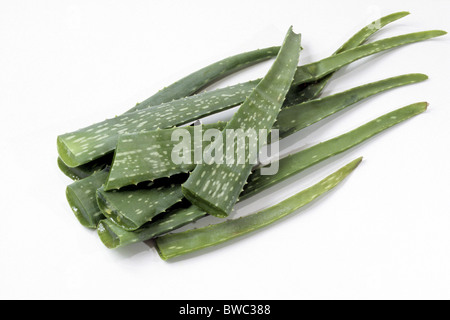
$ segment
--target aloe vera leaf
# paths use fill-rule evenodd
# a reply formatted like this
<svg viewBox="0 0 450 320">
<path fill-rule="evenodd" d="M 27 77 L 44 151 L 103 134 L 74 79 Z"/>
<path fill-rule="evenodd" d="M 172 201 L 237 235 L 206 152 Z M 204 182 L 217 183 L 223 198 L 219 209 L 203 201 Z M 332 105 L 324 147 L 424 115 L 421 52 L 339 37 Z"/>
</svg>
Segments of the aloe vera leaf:
<svg viewBox="0 0 450 320">
<path fill-rule="evenodd" d="M 410 14 L 409 12 L 405 11 L 401 11 L 384 16 L 372 22 L 363 28 L 354 35 L 334 53 L 337 54 L 348 50 L 357 47 L 363 43 L 372 35 L 388 24 L 398 20 Z"/>
<path fill-rule="evenodd" d="M 421 74 L 406 74 L 370 83 L 357 87 L 332 95 L 319 99 L 311 100 L 298 105 L 283 109 L 280 113 L 274 126 L 274 129 L 278 129 L 280 137 L 285 137 L 323 119 L 352 105 L 362 100 L 379 93 L 392 89 L 410 84 L 417 83 L 428 79 L 428 76 Z"/>
<path fill-rule="evenodd" d="M 156 187 L 140 188 L 136 190 L 129 190 L 105 192 L 102 186 L 97 191 L 97 198 L 98 206 L 105 217 L 109 218 L 116 224 L 127 231 L 133 231 L 150 221 L 157 215 L 165 211 L 174 205 L 182 201 L 183 197 L 180 184 L 173 184 Z"/>
<path fill-rule="evenodd" d="M 257 63 L 268 59 L 276 55 L 279 51 L 279 47 L 270 47 L 240 54 L 227 58 L 212 64 L 195 72 L 165 88 L 146 100 L 140 103 L 125 113 L 136 115 L 137 111 L 168 103 L 174 100 L 183 98 L 196 92 L 206 86 L 230 74 Z M 65 136 L 68 138 L 72 136 L 71 134 L 58 137 L 58 151 L 60 155 L 60 159 L 69 167 L 77 167 L 101 157 L 100 155 L 83 143 L 82 150 L 77 150 L 81 153 L 91 155 L 87 160 L 82 157 L 80 161 L 76 156 L 77 152 L 72 152 L 69 146 L 64 146 Z M 255 86 L 258 81 L 249 81 L 249 82 L 214 91 L 216 95 L 220 96 L 224 102 L 224 109 L 230 108 L 242 102 Z M 210 104 L 214 106 L 218 102 L 210 100 L 215 99 L 214 94 L 206 93 L 184 101 L 180 101 L 175 103 L 175 109 L 179 111 L 185 111 L 183 106 L 190 103 L 196 106 L 191 109 L 200 109 L 204 106 Z M 85 128 L 87 132 L 93 132 L 97 131 L 104 132 L 104 127 L 105 121 L 101 123 Z M 99 141 L 107 137 L 103 134 L 96 137 L 88 134 L 94 140 L 101 137 L 94 147 L 101 144 L 100 153 L 107 148 L 107 143 L 104 144 Z M 112 126 L 116 125 L 116 130 L 112 129 L 112 131 L 124 130 L 123 124 L 117 124 L 118 117 L 115 117 Z M 198 116 L 191 119 L 168 124 L 168 126 L 182 124 L 198 118 Z M 156 123 L 156 127 L 142 128 L 138 131 L 147 130 L 151 130 L 159 127 Z M 184 113 L 187 113 L 187 117 L 191 116 L 191 110 Z M 203 103 L 199 102 L 198 98 L 206 100 Z M 236 102 L 231 102 L 234 98 L 238 98 Z M 207 115 L 211 113 L 206 112 L 201 115 Z M 103 151 L 102 155 L 109 153 Z M 134 123 L 139 125 L 139 120 Z M 83 129 L 75 132 L 80 133 Z M 167 113 L 171 112 L 169 107 Z M 165 126 L 163 121 L 161 127 Z M 129 119 L 126 116 L 121 118 Z M 158 117 L 157 113 L 153 116 Z"/>
<path fill-rule="evenodd" d="M 301 48 L 300 43 L 301 36 L 293 32 L 291 27 L 288 32 L 278 55 L 272 67 L 228 123 L 223 132 L 223 138 L 226 139 L 226 130 L 240 130 L 244 131 L 254 130 L 259 134 L 260 130 L 270 130 L 274 123 L 283 103 L 286 94 L 290 87 L 297 66 Z M 220 217 L 226 217 L 231 211 L 254 165 L 249 161 L 245 160 L 242 164 L 238 163 L 208 164 L 203 163 L 196 166 L 189 178 L 183 185 L 183 193 L 188 200 L 211 214 Z M 238 146 L 246 153 L 247 143 L 246 146 Z"/>
<path fill-rule="evenodd" d="M 110 190 L 145 181 L 150 181 L 155 179 L 193 170 L 197 166 L 193 162 L 176 164 L 170 159 L 170 154 L 176 142 L 172 142 L 171 138 L 174 128 L 141 133 L 137 133 L 120 136 L 110 174 L 104 190 Z M 313 100 L 281 110 L 273 127 L 279 130 L 280 137 L 285 137 L 343 109 L 355 103 L 378 93 L 398 87 L 426 80 L 428 76 L 421 74 L 407 74 L 367 84 L 317 100 Z M 224 123 L 206 126 L 205 130 L 210 128 L 223 129 Z M 190 137 L 194 136 L 192 127 L 189 127 Z M 191 143 L 191 153 L 194 153 L 193 143 Z M 204 142 L 203 149 L 210 143 Z"/>
<path fill-rule="evenodd" d="M 64 134 L 59 136 L 57 141 L 59 155 L 66 165 L 70 167 L 78 166 L 98 158 L 114 150 L 117 143 L 118 135 L 133 132 L 139 132 L 155 130 L 159 128 L 166 128 L 181 125 L 197 119 L 235 106 L 242 102 L 254 89 L 255 82 L 244 83 L 225 88 L 188 97 L 145 109 L 122 115 L 90 126 L 71 133 Z"/>
<path fill-rule="evenodd" d="M 112 161 L 112 154 L 108 154 L 103 157 L 90 162 L 80 166 L 74 167 L 69 167 L 58 157 L 58 166 L 61 171 L 67 176 L 73 180 L 78 181 L 76 180 L 81 180 L 92 175 L 93 173 L 104 170 L 106 168 L 111 165 Z"/>
<path fill-rule="evenodd" d="M 398 20 L 410 14 L 407 12 L 398 12 L 396 13 L 390 14 L 372 22 L 360 30 L 355 34 L 336 51 L 333 55 L 335 55 L 356 47 L 365 42 L 369 37 L 388 24 Z M 332 73 L 317 81 L 311 82 L 304 86 L 293 86 L 286 96 L 285 105 L 290 106 L 317 98 L 319 96 L 334 73 Z"/>
<path fill-rule="evenodd" d="M 260 49 L 235 55 L 214 63 L 195 72 L 162 89 L 152 96 L 129 110 L 125 113 L 130 113 L 139 110 L 169 102 L 191 95 L 222 78 L 257 63 L 264 61 L 273 57 L 278 53 L 280 47 L 270 47 L 268 48 Z M 97 171 L 99 167 L 103 167 L 111 164 L 111 159 L 107 157 L 104 159 L 98 159 L 83 165 L 71 167 L 67 166 L 61 158 L 58 159 L 58 165 L 62 172 L 73 180 L 81 179 L 88 176 Z"/>
<path fill-rule="evenodd" d="M 447 32 L 440 30 L 432 30 L 430 31 L 416 32 L 380 40 L 351 49 L 310 64 L 301 66 L 297 69 L 293 83 L 295 85 L 318 80 L 331 73 L 350 63 L 373 54 L 400 46 L 425 40 L 445 35 Z"/>
<path fill-rule="evenodd" d="M 187 161 L 176 165 L 172 160 L 170 155 L 179 141 L 172 141 L 172 135 L 177 128 L 172 128 L 133 134 L 120 135 L 118 141 L 113 162 L 108 179 L 104 187 L 106 191 L 120 188 L 124 186 L 135 184 L 145 181 L 152 181 L 159 178 L 171 176 L 175 174 L 191 171 L 195 166 L 193 157 Z M 227 122 L 220 122 L 212 124 L 198 126 L 182 127 L 190 136 L 194 137 L 194 130 L 203 137 L 203 134 L 206 130 L 213 129 L 223 130 Z M 195 148 L 193 139 L 190 139 L 190 149 L 193 153 Z M 203 141 L 203 148 L 210 144 L 208 141 Z"/>
<path fill-rule="evenodd" d="M 161 258 L 165 260 L 200 250 L 209 247 L 217 245 L 252 232 L 267 226 L 285 217 L 299 209 L 335 187 L 349 175 L 361 162 L 363 158 L 358 158 L 314 185 L 275 205 L 259 212 L 237 219 L 227 221 L 202 228 L 194 229 L 183 232 L 172 234 L 168 234 L 155 239 L 156 248 Z"/>
<path fill-rule="evenodd" d="M 181 79 L 167 87 L 161 90 L 151 97 L 140 103 L 128 111 L 128 113 L 169 102 L 173 100 L 180 99 L 193 94 L 219 80 L 231 74 L 258 63 L 274 57 L 278 54 L 280 47 L 275 46 L 243 53 L 226 58 L 201 69 Z"/>
<path fill-rule="evenodd" d="M 198 207 L 192 205 L 187 208 L 179 208 L 168 212 L 155 218 L 155 220 L 141 228 L 132 232 L 124 230 L 124 229 L 118 226 L 110 220 L 106 219 L 100 221 L 97 230 L 99 237 L 106 247 L 112 249 L 129 245 L 135 243 L 146 241 L 195 221 L 206 216 L 206 213 Z"/>
<path fill-rule="evenodd" d="M 243 200 L 279 183 L 292 176 L 332 156 L 336 155 L 356 146 L 377 134 L 395 125 L 411 118 L 425 111 L 427 107 L 427 103 L 417 103 L 393 111 L 371 121 L 351 131 L 337 137 L 291 155 L 279 160 L 279 171 L 274 175 L 261 175 L 259 169 L 254 171 L 250 177 L 246 186 L 240 196 L 239 200 Z M 157 218 L 154 222 L 146 225 L 134 232 L 128 232 L 116 226 L 108 220 L 102 220 L 99 224 L 98 231 L 101 239 L 108 248 L 115 248 L 125 246 L 137 242 L 146 241 L 181 227 L 198 220 L 208 215 L 208 213 L 193 205 L 187 208 L 180 209 L 166 213 Z"/>
<path fill-rule="evenodd" d="M 367 123 L 351 131 L 334 138 L 318 144 L 281 159 L 279 163 L 279 170 L 275 176 L 261 175 L 260 170 L 255 171 L 249 178 L 248 183 L 244 188 L 244 191 L 240 198 L 244 199 L 265 189 L 315 164 L 345 151 L 394 125 L 406 120 L 423 112 L 427 109 L 428 104 L 425 102 L 419 102 L 393 111 Z"/>
<path fill-rule="evenodd" d="M 100 220 L 104 219 L 104 217 L 97 205 L 96 190 L 102 186 L 108 175 L 108 171 L 106 168 L 105 170 L 99 171 L 86 178 L 79 181 L 75 181 L 66 188 L 66 196 L 70 206 L 76 217 L 83 226 L 95 229 Z"/>
</svg>

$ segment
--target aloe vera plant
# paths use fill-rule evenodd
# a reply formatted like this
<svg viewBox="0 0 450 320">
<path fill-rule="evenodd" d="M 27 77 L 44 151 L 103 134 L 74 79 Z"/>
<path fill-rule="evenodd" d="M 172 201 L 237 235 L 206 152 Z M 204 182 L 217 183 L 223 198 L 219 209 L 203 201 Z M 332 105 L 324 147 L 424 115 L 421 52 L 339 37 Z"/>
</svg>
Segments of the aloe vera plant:
<svg viewBox="0 0 450 320">
<path fill-rule="evenodd" d="M 119 137 L 114 159 L 104 190 L 111 190 L 145 181 L 151 181 L 155 179 L 193 170 L 197 164 L 192 162 L 176 164 L 171 160 L 170 155 L 175 143 L 171 139 L 174 129 L 161 130 L 123 135 Z M 285 137 L 335 113 L 353 104 L 378 93 L 398 87 L 427 80 L 428 76 L 421 74 L 407 74 L 367 84 L 333 95 L 320 99 L 313 100 L 290 107 L 281 110 L 273 127 L 278 129 L 281 137 Z M 206 126 L 200 133 L 211 128 L 222 130 L 225 124 L 219 123 Z M 194 135 L 194 127 L 187 128 L 192 138 Z M 194 146 L 191 142 L 191 159 L 193 158 Z M 207 146 L 209 142 L 204 142 L 203 149 Z"/>
<path fill-rule="evenodd" d="M 373 120 L 351 131 L 291 155 L 279 160 L 279 171 L 274 175 L 261 175 L 260 169 L 255 170 L 249 178 L 248 182 L 238 200 L 243 200 L 255 195 L 320 162 L 356 146 L 377 134 L 395 125 L 411 118 L 425 111 L 428 103 L 422 102 L 403 107 Z M 103 243 L 109 248 L 115 248 L 125 246 L 133 243 L 145 241 L 156 237 L 191 223 L 208 215 L 206 212 L 195 206 L 191 206 L 187 208 L 177 208 L 158 217 L 151 223 L 133 232 L 128 232 L 108 220 L 101 220 L 98 227 L 98 233 Z"/>
<path fill-rule="evenodd" d="M 157 250 L 161 258 L 165 260 L 200 250 L 209 247 L 217 245 L 265 227 L 283 218 L 299 209 L 335 187 L 349 175 L 361 162 L 363 158 L 358 158 L 327 177 L 318 183 L 273 206 L 259 212 L 238 219 L 230 220 L 217 224 L 202 228 L 194 229 L 179 233 L 165 235 L 155 240 Z"/>
<path fill-rule="evenodd" d="M 58 150 L 60 157 L 68 167 L 73 167 L 81 165 L 96 159 L 114 150 L 119 134 L 143 131 L 180 125 L 207 115 L 225 110 L 241 103 L 260 81 L 256 80 L 250 82 L 193 96 L 157 106 L 140 110 L 99 123 L 74 132 L 65 134 L 58 137 Z M 314 63 L 299 67 L 294 78 L 293 85 L 298 85 L 319 80 L 346 65 L 357 60 L 379 52 L 400 46 L 444 35 L 445 31 L 434 30 L 403 35 L 381 40 L 354 48 Z"/>
<path fill-rule="evenodd" d="M 336 53 L 350 49 L 364 42 L 375 32 L 379 29 L 373 26 L 382 27 L 408 14 L 405 12 L 399 12 L 383 17 L 379 20 L 366 26 L 349 39 Z M 315 96 L 319 95 L 324 86 L 332 74 L 328 74 L 323 80 L 306 84 L 291 88 L 298 88 L 295 94 L 289 93 L 285 103 L 285 107 L 294 101 L 299 102 L 303 102 Z M 90 175 L 96 171 L 100 166 L 110 164 L 109 160 L 102 163 L 104 157 L 87 163 L 78 167 L 69 167 L 59 158 L 58 162 L 63 172 L 73 179 L 82 178 Z M 83 199 L 86 201 L 90 200 L 90 203 L 83 204 L 69 199 L 73 210 L 86 212 L 83 207 L 89 207 L 94 208 L 91 213 L 96 215 L 95 219 L 96 223 L 101 215 L 97 216 L 98 210 L 96 199 Z M 164 93 L 160 93 L 158 98 L 153 98 L 147 99 L 146 103 L 142 104 L 141 107 L 153 103 L 172 101 L 178 93 L 173 88 L 169 90 L 163 90 Z M 78 187 L 84 187 L 85 190 L 90 189 L 92 193 L 95 193 L 97 188 L 92 187 L 91 181 L 86 181 L 82 180 L 78 182 Z M 185 83 L 181 87 L 188 86 L 191 80 L 189 76 L 183 79 Z M 198 89 L 195 86 L 196 80 L 190 92 Z M 73 207 L 73 203 L 78 203 L 80 207 Z M 101 185 L 102 181 L 96 181 L 96 185 Z M 133 112 L 137 108 L 134 108 L 128 111 Z M 173 92 L 174 97 L 167 93 Z M 164 96 L 164 100 L 157 100 Z M 268 49 L 268 55 L 270 55 L 270 49 Z M 185 90 L 183 94 L 188 94 Z M 111 155 L 106 155 L 107 159 Z M 94 224 L 89 227 L 95 227 Z"/>
<path fill-rule="evenodd" d="M 166 88 L 131 109 L 123 115 L 58 137 L 59 167 L 69 177 L 80 180 L 67 187 L 66 194 L 73 211 L 83 225 L 96 229 L 106 247 L 113 248 L 166 235 L 156 240 L 158 252 L 164 260 L 221 243 L 265 226 L 289 214 L 337 184 L 359 164 L 359 158 L 316 185 L 273 207 L 247 217 L 200 229 L 174 234 L 167 233 L 210 214 L 225 217 L 237 201 L 252 196 L 317 163 L 355 146 L 376 134 L 425 110 L 427 103 L 418 103 L 396 110 L 347 133 L 278 160 L 279 171 L 273 176 L 261 175 L 262 166 L 232 165 L 231 173 L 236 179 L 229 179 L 227 170 L 208 170 L 194 177 L 199 167 L 214 166 L 209 164 L 184 163 L 175 166 L 169 159 L 175 145 L 171 138 L 177 127 L 203 117 L 244 103 L 230 122 L 187 128 L 190 132 L 197 130 L 236 128 L 241 129 L 279 129 L 282 138 L 374 94 L 399 86 L 422 81 L 428 77 L 420 74 L 404 75 L 364 85 L 321 99 L 317 99 L 334 72 L 352 62 L 384 50 L 443 35 L 447 32 L 437 30 L 413 33 L 364 44 L 371 35 L 384 26 L 405 16 L 408 12 L 399 12 L 384 17 L 360 30 L 331 56 L 316 62 L 295 68 L 287 58 L 281 63 L 287 40 L 282 49 L 274 47 L 242 54 L 218 62 L 196 72 Z M 273 78 L 267 82 L 268 77 L 204 93 L 197 93 L 218 79 L 252 64 L 267 59 L 278 54 L 274 66 L 280 61 L 279 73 L 292 72 L 289 83 Z M 217 144 L 203 141 L 202 148 L 206 149 Z M 195 170 L 184 185 L 179 184 L 189 176 L 185 172 Z M 274 110 L 263 110 L 265 105 L 270 106 L 269 99 Z M 270 92 L 258 91 L 259 86 Z M 249 107 L 250 101 L 259 103 Z M 199 196 L 197 190 L 204 190 Z M 114 152 L 115 160 L 111 167 Z"/>
<path fill-rule="evenodd" d="M 285 40 L 275 61 L 268 72 L 225 127 L 223 136 L 226 140 L 225 131 L 241 129 L 244 133 L 250 130 L 270 130 L 280 110 L 286 95 L 291 85 L 298 62 L 300 53 L 300 35 L 294 33 L 291 26 L 286 36 Z M 224 163 L 200 164 L 196 167 L 189 178 L 183 185 L 183 193 L 190 202 L 218 217 L 227 217 L 235 203 L 244 184 L 251 172 L 253 164 L 246 159 L 242 164 L 237 163 L 233 164 Z M 248 148 L 247 143 L 246 146 L 238 146 L 244 148 Z"/>
</svg>

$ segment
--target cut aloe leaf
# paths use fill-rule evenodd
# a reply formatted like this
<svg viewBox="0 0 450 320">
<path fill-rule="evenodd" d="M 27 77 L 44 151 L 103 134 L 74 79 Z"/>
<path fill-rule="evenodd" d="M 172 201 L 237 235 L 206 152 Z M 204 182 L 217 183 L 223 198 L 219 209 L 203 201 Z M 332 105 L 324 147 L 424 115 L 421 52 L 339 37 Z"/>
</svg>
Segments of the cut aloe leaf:
<svg viewBox="0 0 450 320">
<path fill-rule="evenodd" d="M 225 88 L 192 96 L 156 106 L 115 117 L 79 130 L 75 132 L 65 134 L 58 137 L 58 151 L 61 158 L 67 166 L 71 167 L 78 166 L 96 159 L 108 153 L 114 151 L 119 135 L 134 132 L 142 132 L 182 125 L 197 119 L 235 106 L 239 104 L 251 93 L 254 88 L 255 83 L 252 82 L 244 84 L 240 84 Z"/>
<path fill-rule="evenodd" d="M 161 90 L 154 95 L 127 111 L 129 113 L 165 103 L 191 95 L 197 92 L 203 88 L 233 73 L 255 64 L 271 58 L 277 55 L 280 47 L 268 47 L 270 48 L 261 49 L 239 54 L 219 61 L 197 71 L 181 79 L 169 86 Z M 73 180 L 78 180 L 91 175 L 100 168 L 111 164 L 111 159 L 109 155 L 104 158 L 100 158 L 79 166 L 68 167 L 60 157 L 58 160 L 58 165 L 62 172 Z"/>
<path fill-rule="evenodd" d="M 155 240 L 157 250 L 161 258 L 165 260 L 173 258 L 200 250 L 209 247 L 217 245 L 252 232 L 267 226 L 285 217 L 311 202 L 323 194 L 334 188 L 350 174 L 361 162 L 363 158 L 358 158 L 327 177 L 318 183 L 275 205 L 259 212 L 237 219 L 227 221 L 202 228 L 194 229 L 178 233 L 165 235 Z"/>
<path fill-rule="evenodd" d="M 159 178 L 168 177 L 177 174 L 191 171 L 195 166 L 193 154 L 195 149 L 195 145 L 193 139 L 189 139 L 189 147 L 191 151 L 191 157 L 176 165 L 172 160 L 172 152 L 174 148 L 180 141 L 172 141 L 173 133 L 180 128 L 171 128 L 134 134 L 120 135 L 114 157 L 114 164 L 111 168 L 110 174 L 105 185 L 105 190 L 107 191 L 138 183 L 145 181 L 152 181 Z M 188 134 L 192 138 L 197 134 L 203 137 L 204 132 L 210 129 L 214 129 L 223 130 L 226 125 L 225 121 L 213 124 L 197 126 L 183 127 L 184 133 Z M 207 141 L 203 141 L 202 150 L 211 143 Z"/>
<path fill-rule="evenodd" d="M 240 196 L 240 200 L 246 199 L 263 191 L 285 180 L 322 161 L 356 146 L 377 134 L 395 125 L 413 117 L 425 111 L 427 107 L 427 103 L 417 103 L 399 109 L 384 115 L 363 125 L 356 129 L 332 139 L 285 157 L 279 161 L 279 171 L 274 175 L 261 175 L 260 169 L 254 171 L 250 177 L 246 186 Z M 137 242 L 146 241 L 171 231 L 182 227 L 190 223 L 198 220 L 208 215 L 206 212 L 195 206 L 190 207 L 169 212 L 157 217 L 155 221 L 139 229 L 135 232 L 128 232 L 118 227 L 108 220 L 102 220 L 99 224 L 98 232 L 102 241 L 110 248 L 122 247 Z"/>
<path fill-rule="evenodd" d="M 199 70 L 181 79 L 169 86 L 161 90 L 151 97 L 137 105 L 128 111 L 128 113 L 169 102 L 175 100 L 183 98 L 191 95 L 221 79 L 231 74 L 258 63 L 274 57 L 278 54 L 280 47 L 276 46 L 252 51 L 239 54 L 221 60 Z"/>
<path fill-rule="evenodd" d="M 110 154 L 85 164 L 77 167 L 69 167 L 58 157 L 58 166 L 61 171 L 67 176 L 73 180 L 78 181 L 76 180 L 81 180 L 92 175 L 93 173 L 104 170 L 106 168 L 111 165 L 113 156 Z"/>
<path fill-rule="evenodd" d="M 252 129 L 259 134 L 263 130 L 270 130 L 274 123 L 283 103 L 286 94 L 290 88 L 297 65 L 301 48 L 300 43 L 301 37 L 293 32 L 291 27 L 288 32 L 282 47 L 272 67 L 228 123 L 223 131 L 223 141 L 226 141 L 226 130 L 241 130 L 245 133 Z M 183 193 L 190 202 L 217 217 L 227 217 L 237 200 L 242 188 L 251 172 L 253 165 L 250 161 L 246 160 L 241 163 L 230 164 L 225 162 L 221 164 L 214 163 L 210 164 L 203 163 L 196 166 L 189 178 L 183 185 Z M 247 143 L 243 146 L 239 146 L 246 154 L 249 147 Z"/>
<path fill-rule="evenodd" d="M 182 201 L 183 197 L 180 184 L 173 184 L 155 187 L 150 184 L 148 187 L 140 187 L 139 189 L 105 192 L 103 187 L 97 190 L 97 199 L 99 207 L 104 216 L 110 219 L 116 224 L 127 231 L 132 231 L 137 229 L 146 223 L 150 221 L 157 215 L 165 211 L 176 204 Z"/>
<path fill-rule="evenodd" d="M 151 223 L 147 224 L 143 227 L 133 232 L 127 231 L 117 225 L 110 220 L 101 220 L 98 225 L 97 231 L 100 238 L 107 248 L 112 249 L 129 245 L 135 243 L 146 241 L 154 238 L 160 235 L 173 230 L 202 218 L 206 215 L 204 211 L 197 207 L 192 205 L 187 208 L 178 208 L 172 211 L 166 213 L 158 217 Z"/>
<path fill-rule="evenodd" d="M 184 172 L 192 171 L 197 166 L 194 162 L 175 164 L 171 158 L 171 153 L 176 143 L 171 140 L 175 128 L 120 136 L 116 150 L 115 156 L 106 185 L 105 190 L 117 189 L 125 186 L 169 176 Z M 428 76 L 421 74 L 407 74 L 367 84 L 320 99 L 310 101 L 281 110 L 273 127 L 279 130 L 280 137 L 285 137 L 325 118 L 353 104 L 378 93 L 398 87 L 427 80 Z M 204 131 L 213 128 L 223 130 L 225 123 L 204 126 L 206 130 L 197 129 L 202 137 Z M 194 146 L 192 140 L 190 147 L 191 153 L 190 160 L 194 158 Z M 194 127 L 188 127 L 190 137 L 194 137 Z M 203 151 L 210 142 L 203 141 Z"/>
<path fill-rule="evenodd" d="M 151 97 L 132 108 L 123 116 L 108 120 L 77 131 L 72 134 L 58 136 L 58 150 L 61 160 L 69 167 L 77 167 L 99 158 L 115 149 L 108 144 L 109 136 L 127 132 L 150 130 L 179 125 L 196 119 L 240 104 L 253 89 L 258 81 L 252 81 L 222 89 L 216 90 L 214 94 L 206 93 L 198 95 L 194 98 L 188 98 L 185 102 L 184 97 L 195 93 L 201 89 L 230 74 L 277 55 L 280 47 L 270 47 L 240 54 L 222 60 L 197 71 L 169 86 L 161 90 Z M 149 111 L 140 113 L 138 111 L 146 110 L 162 104 L 166 106 L 155 111 L 151 116 L 157 118 L 166 113 L 168 122 L 161 121 L 161 123 L 156 122 L 147 123 L 142 120 L 149 116 Z M 170 112 L 175 112 L 180 116 L 186 113 L 186 120 L 177 120 L 170 117 Z M 204 107 L 210 105 L 213 112 Z M 177 99 L 182 101 L 168 103 Z M 191 106 L 187 111 L 186 105 Z M 105 131 L 111 131 L 109 135 Z"/>
<path fill-rule="evenodd" d="M 90 176 L 79 181 L 75 181 L 66 188 L 66 196 L 70 206 L 76 217 L 83 226 L 95 229 L 100 220 L 104 219 L 104 217 L 97 205 L 96 190 L 102 186 L 108 175 L 108 170 L 104 170 L 95 173 Z"/>
</svg>

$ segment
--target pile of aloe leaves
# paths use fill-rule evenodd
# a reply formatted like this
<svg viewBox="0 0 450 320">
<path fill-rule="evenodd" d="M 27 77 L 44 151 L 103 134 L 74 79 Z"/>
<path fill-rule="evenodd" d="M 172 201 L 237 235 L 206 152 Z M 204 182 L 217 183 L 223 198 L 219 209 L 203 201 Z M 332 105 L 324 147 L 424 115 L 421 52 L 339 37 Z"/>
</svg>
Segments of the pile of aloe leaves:
<svg viewBox="0 0 450 320">
<path fill-rule="evenodd" d="M 429 105 L 425 102 L 418 102 L 392 111 L 337 137 L 256 167 L 251 164 L 173 163 L 170 156 L 175 144 L 171 139 L 173 131 L 180 127 L 190 131 L 216 129 L 223 133 L 228 129 L 278 130 L 281 140 L 360 101 L 392 89 L 421 82 L 427 79 L 427 75 L 416 73 L 405 74 L 365 84 L 330 96 L 322 96 L 322 92 L 336 71 L 351 63 L 374 54 L 413 43 L 445 35 L 445 31 L 435 30 L 412 33 L 370 42 L 369 38 L 381 28 L 406 16 L 409 12 L 398 12 L 383 17 L 366 26 L 354 35 L 329 57 L 306 65 L 300 65 L 301 36 L 289 29 L 281 46 L 255 50 L 224 59 L 195 72 L 168 86 L 119 116 L 58 136 L 57 141 L 59 169 L 75 181 L 66 188 L 67 200 L 78 221 L 87 228 L 96 229 L 100 239 L 107 248 L 117 248 L 153 239 L 161 259 L 169 259 L 222 243 L 264 227 L 290 214 L 335 187 L 357 168 L 362 158 L 355 159 L 316 184 L 269 208 L 238 219 L 227 219 L 220 223 L 181 232 L 177 230 L 209 215 L 228 218 L 237 201 L 249 198 L 327 159 L 354 147 L 386 129 L 422 113 Z M 209 91 L 204 90 L 217 81 L 247 67 L 274 58 L 273 65 L 263 78 Z M 229 121 L 203 125 L 189 125 L 205 117 L 240 105 Z M 275 164 L 279 168 L 275 174 L 267 175 L 263 173 L 265 168 Z M 213 143 L 204 140 L 204 148 L 213 147 Z"/>
</svg>

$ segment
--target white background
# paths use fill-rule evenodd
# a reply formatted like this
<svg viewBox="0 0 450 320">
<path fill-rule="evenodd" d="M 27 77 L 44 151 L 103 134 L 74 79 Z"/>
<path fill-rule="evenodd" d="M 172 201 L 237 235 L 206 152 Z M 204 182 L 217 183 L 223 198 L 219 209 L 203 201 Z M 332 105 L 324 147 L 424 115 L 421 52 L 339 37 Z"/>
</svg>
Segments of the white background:
<svg viewBox="0 0 450 320">
<path fill-rule="evenodd" d="M 71 182 L 57 168 L 56 136 L 124 112 L 162 87 L 212 62 L 243 51 L 280 44 L 290 24 L 303 35 L 302 65 L 328 56 L 356 31 L 378 16 L 408 9 L 412 14 L 381 31 L 373 39 L 429 29 L 449 29 L 450 1 L 234 1 L 14 1 L 1 0 L 0 9 L 0 171 L 0 298 L 19 298 L 280 299 L 450 298 L 450 184 L 449 147 L 450 129 L 449 36 L 393 50 L 351 65 L 336 74 L 324 94 L 330 94 L 362 84 L 405 73 L 422 72 L 431 76 L 428 81 L 379 95 L 298 134 L 283 146 L 290 148 L 306 146 L 340 134 L 393 109 L 420 101 L 431 102 L 427 112 L 376 137 L 361 146 L 311 169 L 237 206 L 236 217 L 268 206 L 319 180 L 342 165 L 361 155 L 365 157 L 363 164 L 338 188 L 294 215 L 266 229 L 229 244 L 172 262 L 162 262 L 151 244 L 140 244 L 113 251 L 106 249 L 94 232 L 84 229 L 74 217 L 65 199 L 65 186 Z M 262 76 L 271 64 L 265 63 L 219 83 L 216 87 Z"/>
</svg>

